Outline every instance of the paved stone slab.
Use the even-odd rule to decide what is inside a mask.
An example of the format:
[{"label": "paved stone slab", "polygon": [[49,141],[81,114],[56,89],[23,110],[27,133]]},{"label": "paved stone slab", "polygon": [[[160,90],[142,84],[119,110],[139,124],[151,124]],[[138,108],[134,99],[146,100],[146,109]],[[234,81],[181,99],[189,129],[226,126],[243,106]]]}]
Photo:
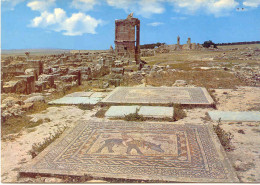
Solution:
[{"label": "paved stone slab", "polygon": [[66,131],[62,136],[49,146],[35,158],[20,170],[21,175],[27,174],[52,175],[75,175],[79,176],[88,175],[97,178],[118,178],[148,180],[172,181],[177,182],[239,182],[220,144],[218,139],[210,125],[181,125],[152,123],[118,122],[93,122],[89,121],[79,123],[76,127]]},{"label": "paved stone slab", "polygon": [[92,92],[75,92],[70,94],[69,94],[64,97],[89,97],[94,93]]},{"label": "paved stone slab", "polygon": [[174,113],[174,109],[173,107],[169,107],[153,106],[142,106],[138,112],[138,114],[143,116],[146,117],[163,118],[173,118]]},{"label": "paved stone slab", "polygon": [[107,92],[95,92],[90,96],[93,98],[102,98],[106,97],[109,93]]},{"label": "paved stone slab", "polygon": [[118,87],[110,93],[107,97],[102,100],[103,103],[112,104],[127,104],[125,103],[134,104],[139,104],[137,105],[146,104],[156,104],[160,105],[162,104],[177,103],[182,104],[205,105],[210,105],[214,103],[214,102],[205,88],[197,87]]},{"label": "paved stone slab", "polygon": [[209,111],[208,113],[212,120],[218,121],[219,119],[220,117],[221,119],[221,121],[260,121],[260,113],[259,111],[241,112],[223,111]]},{"label": "paved stone slab", "polygon": [[48,103],[49,104],[54,104],[67,105],[71,105],[86,104],[90,104],[94,105],[98,103],[100,100],[101,102],[101,98],[97,98],[83,97],[62,97],[64,98],[57,99]]},{"label": "paved stone slab", "polygon": [[113,118],[125,117],[127,115],[132,114],[137,112],[140,107],[141,106],[111,106],[107,111],[105,114],[106,117],[110,118],[115,117]]}]

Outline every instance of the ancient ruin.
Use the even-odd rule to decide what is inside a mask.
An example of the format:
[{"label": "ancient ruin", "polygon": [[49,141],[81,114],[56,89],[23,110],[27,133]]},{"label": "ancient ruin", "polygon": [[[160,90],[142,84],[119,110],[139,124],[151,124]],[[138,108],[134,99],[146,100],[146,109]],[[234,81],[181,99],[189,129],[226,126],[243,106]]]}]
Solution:
[{"label": "ancient ruin", "polygon": [[[131,14],[125,19],[115,20],[115,26],[108,33],[115,31],[105,50],[30,49],[2,51],[1,72],[1,179],[3,183],[72,183],[107,182],[111,183],[186,182],[260,182],[259,134],[260,108],[260,43],[228,44],[218,44],[207,47],[202,43],[195,43],[195,38],[186,37],[187,34],[194,35],[189,29],[186,34],[174,24],[173,30],[181,35],[171,33],[172,43],[151,43],[140,45],[140,20]],[[142,30],[148,30],[148,23],[144,20]],[[158,42],[162,32],[158,32]],[[86,38],[84,34],[76,38]],[[180,36],[185,42],[181,45]]]},{"label": "ancient ruin", "polygon": [[133,60],[135,60],[138,64],[140,60],[140,20],[136,18],[133,18],[133,13],[127,16],[127,18],[123,20],[122,19],[118,20],[115,21],[115,50],[116,56],[120,58],[124,57]]}]

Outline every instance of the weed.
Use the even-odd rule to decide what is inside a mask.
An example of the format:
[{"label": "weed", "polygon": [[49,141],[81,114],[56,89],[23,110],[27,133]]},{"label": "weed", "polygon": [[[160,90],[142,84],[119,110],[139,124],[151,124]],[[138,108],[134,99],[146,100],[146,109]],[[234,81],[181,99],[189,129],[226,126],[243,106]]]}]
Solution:
[{"label": "weed", "polygon": [[124,120],[127,121],[145,121],[145,118],[141,115],[138,114],[139,109],[136,109],[136,112],[131,114],[125,115]]},{"label": "weed", "polygon": [[29,153],[32,157],[33,158],[34,158],[41,152],[50,144],[56,140],[64,131],[67,127],[63,127],[65,128],[59,128],[54,134],[50,134],[50,136],[46,138],[45,138],[43,142],[33,144],[32,148],[29,152]]},{"label": "weed", "polygon": [[186,117],[187,116],[184,110],[182,109],[180,104],[175,104],[173,105],[174,109],[174,120],[177,121]]},{"label": "weed", "polygon": [[213,125],[214,130],[218,137],[222,145],[226,151],[230,151],[234,149],[233,148],[231,144],[231,140],[232,140],[234,136],[229,132],[227,132],[223,129],[220,126],[220,121],[222,120],[219,120],[219,123],[217,125]]},{"label": "weed", "polygon": [[107,106],[102,107],[95,115],[95,116],[99,118],[104,118],[105,116],[106,111],[110,108]]},{"label": "weed", "polygon": [[79,107],[78,108],[82,110],[92,110],[94,107],[94,105],[88,104],[81,104],[77,106]]},{"label": "weed", "polygon": [[43,120],[39,120],[36,122],[32,122],[30,117],[26,115],[23,115],[19,117],[14,117],[9,119],[2,123],[2,127],[1,132],[2,137],[6,135],[20,132],[23,128],[32,128],[37,126],[43,123]]},{"label": "weed", "polygon": [[140,115],[136,112],[137,113],[133,113],[131,114],[125,115],[124,120],[127,121],[145,121],[146,119],[141,115]]},{"label": "weed", "polygon": [[41,119],[36,122],[34,122],[30,121],[28,125],[25,126],[25,128],[33,128],[43,123],[43,120]]}]

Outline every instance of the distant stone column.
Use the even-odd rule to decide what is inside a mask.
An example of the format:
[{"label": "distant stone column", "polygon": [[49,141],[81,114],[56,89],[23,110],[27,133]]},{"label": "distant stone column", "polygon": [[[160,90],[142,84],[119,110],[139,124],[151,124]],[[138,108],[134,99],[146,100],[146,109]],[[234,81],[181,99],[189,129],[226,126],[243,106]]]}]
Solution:
[{"label": "distant stone column", "polygon": [[180,45],[180,37],[178,35],[177,40],[177,45]]},{"label": "distant stone column", "polygon": [[191,38],[188,38],[187,44],[190,45],[191,43]]},{"label": "distant stone column", "polygon": [[27,62],[29,59],[30,52],[25,52]]},{"label": "distant stone column", "polygon": [[138,22],[136,26],[136,54],[135,59],[138,64],[140,61],[140,22],[138,19]]},{"label": "distant stone column", "polygon": [[187,45],[188,45],[188,49],[191,49],[191,38],[188,38]]}]

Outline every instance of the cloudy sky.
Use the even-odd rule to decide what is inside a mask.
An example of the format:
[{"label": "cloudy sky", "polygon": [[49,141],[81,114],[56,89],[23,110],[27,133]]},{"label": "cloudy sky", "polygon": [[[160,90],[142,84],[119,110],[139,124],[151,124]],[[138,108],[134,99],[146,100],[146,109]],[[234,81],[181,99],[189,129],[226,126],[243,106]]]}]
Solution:
[{"label": "cloudy sky", "polygon": [[114,23],[115,19],[125,19],[129,13],[134,12],[134,17],[140,18],[141,24],[141,44],[145,44],[159,42],[164,42],[168,44],[175,44],[178,34],[181,39],[181,43],[185,43],[190,36],[192,42],[201,43],[207,40],[211,40],[216,43],[227,42],[254,41],[260,41],[260,0],[1,0],[1,17],[2,21],[1,38],[1,45],[2,49],[52,48],[69,49],[108,49],[110,45],[114,46]]}]

